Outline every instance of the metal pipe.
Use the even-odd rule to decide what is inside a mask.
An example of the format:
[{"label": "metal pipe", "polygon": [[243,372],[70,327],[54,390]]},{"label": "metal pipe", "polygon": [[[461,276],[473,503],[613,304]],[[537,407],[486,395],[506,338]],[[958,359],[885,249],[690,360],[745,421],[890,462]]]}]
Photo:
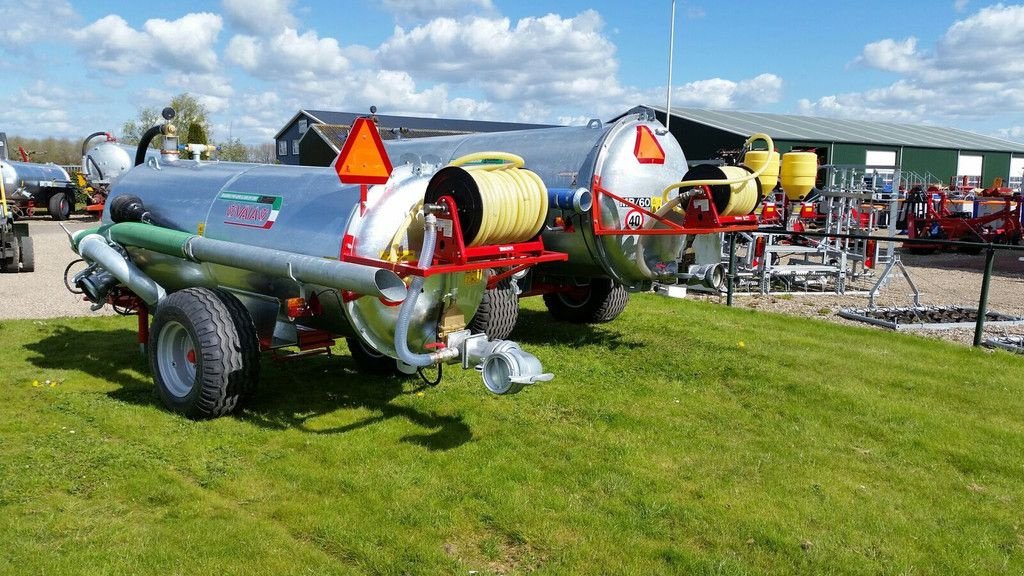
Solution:
[{"label": "metal pipe", "polygon": [[90,234],[81,239],[78,244],[79,254],[88,261],[95,263],[115,277],[118,281],[126,286],[149,305],[154,306],[167,295],[165,290],[120,253],[109,245],[103,237],[97,234]]},{"label": "metal pipe", "polygon": [[995,250],[990,246],[986,252],[986,259],[979,303],[977,310],[977,317],[973,345],[977,347],[982,345],[982,341],[990,286],[990,280],[993,269]]},{"label": "metal pipe", "polygon": [[316,284],[382,298],[395,302],[404,300],[407,292],[405,284],[397,274],[389,270],[279,250],[217,240],[152,225],[126,222],[112,225],[106,231],[112,240],[127,246],[134,246],[177,257],[247,270],[277,277],[291,278],[297,281]]},{"label": "metal pipe", "polygon": [[360,294],[381,297],[389,301],[396,302],[404,300],[407,294],[406,285],[394,271],[294,253],[205,238],[200,236],[193,236],[188,241],[185,249],[189,258],[199,262],[206,262],[243,269],[279,277],[290,277],[297,281],[316,284],[346,290]]},{"label": "metal pipe", "polygon": [[736,275],[736,233],[734,232],[729,234],[729,264],[727,278],[727,306],[733,306],[733,299]]},{"label": "metal pipe", "polygon": [[674,45],[676,14],[676,1],[672,0],[671,7],[670,38],[669,54],[668,77],[668,81],[666,101],[666,118],[665,125],[667,131],[670,127],[671,110],[673,71]]}]

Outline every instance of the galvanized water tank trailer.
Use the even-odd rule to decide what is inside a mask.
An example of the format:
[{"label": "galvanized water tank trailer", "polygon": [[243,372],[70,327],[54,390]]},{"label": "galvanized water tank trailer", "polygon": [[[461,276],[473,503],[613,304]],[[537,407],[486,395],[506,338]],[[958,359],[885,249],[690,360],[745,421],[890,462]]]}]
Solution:
[{"label": "galvanized water tank trailer", "polygon": [[[680,180],[687,171],[686,159],[676,140],[647,109],[640,109],[615,123],[606,125],[594,120],[586,126],[389,141],[384,143],[395,162],[426,162],[444,165],[463,155],[492,150],[511,152],[524,158],[528,167],[539,175],[550,190],[585,191],[590,198],[595,198],[594,184],[654,212],[661,207],[663,189]],[[594,216],[598,216],[605,228],[636,229],[647,223],[639,212],[607,195],[601,195],[599,203],[576,209],[569,202],[551,206],[542,236],[547,248],[569,254],[569,262],[537,267],[537,272],[552,277],[586,279],[605,276],[632,290],[646,290],[659,275],[659,265],[674,263],[683,242],[679,236],[656,240],[627,235],[594,235]],[[656,142],[661,152],[656,158],[641,154],[640,143]],[[656,256],[642,244],[669,244],[660,247]]]},{"label": "galvanized water tank trailer", "polygon": [[0,170],[7,192],[8,200],[19,206],[27,206],[31,204],[48,208],[52,217],[58,220],[66,220],[74,209],[74,195],[69,191],[70,179],[66,171],[61,167],[51,163],[43,164],[20,162],[6,160],[0,162]]}]

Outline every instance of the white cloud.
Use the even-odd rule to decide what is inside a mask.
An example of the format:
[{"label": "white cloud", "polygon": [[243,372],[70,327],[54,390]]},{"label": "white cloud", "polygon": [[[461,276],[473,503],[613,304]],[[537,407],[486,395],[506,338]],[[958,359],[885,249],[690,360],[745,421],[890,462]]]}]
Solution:
[{"label": "white cloud", "polygon": [[955,0],[953,5],[955,10],[958,12],[964,11],[969,3],[969,0]]},{"label": "white cloud", "polygon": [[290,10],[294,0],[223,0],[222,4],[228,20],[235,26],[247,34],[258,36],[269,36],[280,33],[286,27],[297,28],[297,22]]},{"label": "white cloud", "polygon": [[1017,125],[1007,128],[998,129],[997,135],[1002,138],[1020,141],[1024,141],[1024,126]]},{"label": "white cloud", "polygon": [[[77,14],[67,0],[19,0],[0,2],[0,53],[15,53],[29,48],[43,38],[65,32],[62,27],[77,18]],[[54,23],[60,23],[56,31]]]},{"label": "white cloud", "polygon": [[952,123],[968,120],[992,119],[1024,111],[1024,43],[1024,6],[998,4],[983,9],[953,24],[937,39],[933,51],[920,50],[918,38],[885,39],[866,45],[857,62],[876,69],[897,73],[901,77],[887,87],[858,92],[828,95],[814,100],[802,99],[798,106],[803,113],[877,120],[894,120],[906,122],[937,122]]},{"label": "white cloud", "polygon": [[224,54],[228,61],[237,65],[254,76],[270,79],[291,79],[314,80],[319,76],[327,76],[338,75],[348,69],[349,63],[336,39],[332,38],[321,38],[315,31],[308,31],[301,34],[295,28],[286,28],[272,38],[262,38],[245,35],[234,36],[230,41]]},{"label": "white cloud", "polygon": [[896,72],[908,72],[918,69],[922,64],[922,60],[917,51],[917,38],[911,37],[901,41],[896,41],[892,39],[885,39],[865,46],[860,60],[869,66],[884,70]]},{"label": "white cloud", "polygon": [[174,89],[175,93],[188,92],[207,108],[210,113],[219,113],[228,109],[235,91],[223,75],[212,73],[171,73],[165,76],[165,84]]},{"label": "white cloud", "polygon": [[416,19],[423,20],[441,17],[453,17],[471,14],[486,14],[494,12],[494,7],[491,0],[382,0],[383,6],[400,19]]},{"label": "white cloud", "polygon": [[437,81],[471,85],[480,88],[489,99],[505,102],[539,99],[566,104],[587,102],[593,98],[623,93],[616,77],[615,45],[602,34],[603,22],[598,12],[587,10],[572,18],[564,18],[556,14],[524,18],[513,24],[509,19],[472,17],[461,20],[439,18],[407,31],[399,26],[378,51],[381,66],[388,69],[413,70],[425,78]]},{"label": "white cloud", "polygon": [[[774,74],[764,73],[753,78],[736,81],[719,78],[694,81],[674,87],[672,94],[673,105],[721,109],[751,109],[778,102],[781,97],[784,83],[782,78]],[[632,96],[633,101],[628,105],[658,103],[664,102],[666,90],[662,87],[645,91],[640,94]],[[625,101],[619,107],[618,112],[624,111]]]},{"label": "white cloud", "polygon": [[135,30],[119,15],[108,15],[79,30],[70,33],[88,65],[98,69],[123,75],[169,68],[186,71],[214,71],[217,67],[218,60],[214,47],[222,25],[221,16],[209,13],[190,13],[177,20],[152,19],[145,22],[142,30]]}]

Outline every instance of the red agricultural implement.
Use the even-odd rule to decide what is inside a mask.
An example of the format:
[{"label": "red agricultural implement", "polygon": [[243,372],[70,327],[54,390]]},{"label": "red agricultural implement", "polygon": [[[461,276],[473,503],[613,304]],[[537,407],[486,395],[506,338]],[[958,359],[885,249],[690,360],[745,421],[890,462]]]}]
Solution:
[{"label": "red agricultural implement", "polygon": [[[1002,195],[976,200],[980,205],[974,215],[951,210],[951,202],[946,193],[933,186],[926,191],[918,187],[910,191],[904,207],[904,213],[900,223],[905,219],[907,234],[911,239],[929,239],[985,243],[1019,244],[1022,236],[1020,195],[1007,196]],[[930,253],[942,249],[942,245],[916,244],[905,248],[914,253]],[[980,253],[980,247],[960,248],[963,253]],[[996,209],[985,212],[994,205]]]}]

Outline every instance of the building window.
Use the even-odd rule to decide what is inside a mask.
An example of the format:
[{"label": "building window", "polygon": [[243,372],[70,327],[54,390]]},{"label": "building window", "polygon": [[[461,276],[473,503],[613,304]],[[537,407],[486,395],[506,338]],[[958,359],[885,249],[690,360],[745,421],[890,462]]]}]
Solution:
[{"label": "building window", "polygon": [[278,140],[278,155],[283,156],[287,155],[288,151],[288,146],[287,141],[283,140]]},{"label": "building window", "polygon": [[298,125],[300,134],[304,134],[307,131],[308,127],[308,120],[304,118],[300,119]]},{"label": "building window", "polygon": [[299,153],[299,141],[300,140],[296,139],[292,141],[292,154],[294,155],[298,155]]}]

